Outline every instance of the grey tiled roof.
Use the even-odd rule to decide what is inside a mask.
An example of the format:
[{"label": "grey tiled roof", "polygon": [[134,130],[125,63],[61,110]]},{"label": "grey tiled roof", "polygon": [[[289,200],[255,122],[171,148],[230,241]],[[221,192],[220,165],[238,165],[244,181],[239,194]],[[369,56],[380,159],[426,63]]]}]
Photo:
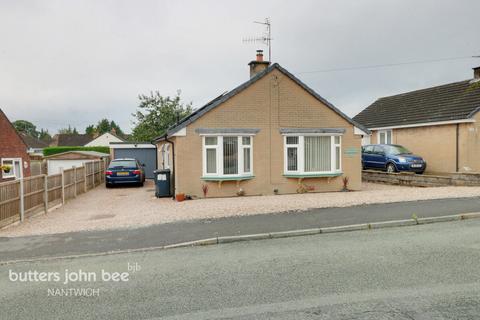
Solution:
[{"label": "grey tiled roof", "polygon": [[51,142],[51,146],[83,146],[93,140],[93,139],[90,135],[86,134],[58,134],[56,135],[55,135],[52,144]]},{"label": "grey tiled roof", "polygon": [[[217,97],[202,107],[196,110],[191,114],[183,119],[177,124],[167,130],[168,137],[195,121],[206,113],[213,109],[244,90],[268,74],[275,69],[279,70],[281,72],[295,82],[305,90],[339,115],[353,125],[366,132],[370,131],[353,120],[338,109],[332,104],[322,97],[296,77],[277,63],[274,63],[245,82],[232,90]],[[161,136],[154,139],[154,141],[162,140],[165,136]]]},{"label": "grey tiled roof", "polygon": [[480,109],[480,82],[474,82],[470,80],[457,82],[410,92],[387,97],[381,98],[376,101],[353,118],[356,121],[369,128],[373,128],[406,125],[435,122],[469,119]]}]

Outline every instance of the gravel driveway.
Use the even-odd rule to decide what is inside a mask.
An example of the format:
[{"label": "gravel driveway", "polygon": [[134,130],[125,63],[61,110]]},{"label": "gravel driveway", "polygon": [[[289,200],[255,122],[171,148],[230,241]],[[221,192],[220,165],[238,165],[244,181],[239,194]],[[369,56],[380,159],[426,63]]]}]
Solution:
[{"label": "gravel driveway", "polygon": [[152,181],[148,181],[143,188],[132,187],[107,189],[101,186],[66,203],[66,205],[47,214],[28,219],[24,223],[11,226],[0,231],[0,236],[17,236],[59,233],[86,230],[127,228],[185,220],[226,217],[231,216],[262,214],[289,211],[300,211],[314,208],[337,207],[344,207],[356,205],[445,198],[476,197],[480,196],[480,187],[452,187],[418,188],[364,183],[362,191],[344,193],[340,192],[283,195],[206,199],[192,201],[176,202],[168,198],[157,199],[154,195],[154,187]]}]

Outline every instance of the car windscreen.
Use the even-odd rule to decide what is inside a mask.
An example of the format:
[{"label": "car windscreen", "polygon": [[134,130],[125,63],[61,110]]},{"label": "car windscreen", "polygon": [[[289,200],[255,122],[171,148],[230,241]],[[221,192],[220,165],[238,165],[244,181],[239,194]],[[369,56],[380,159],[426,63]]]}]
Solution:
[{"label": "car windscreen", "polygon": [[115,160],[111,162],[109,166],[109,169],[120,168],[136,168],[137,166],[137,164],[135,160]]},{"label": "car windscreen", "polygon": [[395,145],[391,145],[389,146],[385,146],[386,150],[387,148],[387,153],[392,155],[407,154],[411,154],[411,152],[409,150],[402,146]]}]

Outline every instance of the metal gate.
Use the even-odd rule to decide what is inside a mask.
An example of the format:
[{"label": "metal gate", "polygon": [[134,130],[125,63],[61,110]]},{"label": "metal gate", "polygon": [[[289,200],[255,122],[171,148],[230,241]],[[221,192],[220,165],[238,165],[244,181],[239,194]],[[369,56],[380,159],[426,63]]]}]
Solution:
[{"label": "metal gate", "polygon": [[154,175],[153,171],[156,170],[157,164],[157,152],[156,148],[115,148],[113,154],[114,152],[114,158],[132,158],[137,159],[140,163],[145,165],[145,176],[149,179],[153,179]]}]

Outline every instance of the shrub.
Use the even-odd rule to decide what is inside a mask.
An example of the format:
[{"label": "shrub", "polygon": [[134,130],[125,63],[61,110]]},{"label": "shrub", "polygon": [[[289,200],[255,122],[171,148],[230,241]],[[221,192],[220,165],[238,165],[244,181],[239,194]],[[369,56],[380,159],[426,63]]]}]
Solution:
[{"label": "shrub", "polygon": [[44,156],[48,156],[69,151],[93,151],[110,154],[110,149],[109,147],[101,146],[94,146],[90,147],[80,146],[61,146],[57,147],[48,147],[43,149],[43,154]]}]

